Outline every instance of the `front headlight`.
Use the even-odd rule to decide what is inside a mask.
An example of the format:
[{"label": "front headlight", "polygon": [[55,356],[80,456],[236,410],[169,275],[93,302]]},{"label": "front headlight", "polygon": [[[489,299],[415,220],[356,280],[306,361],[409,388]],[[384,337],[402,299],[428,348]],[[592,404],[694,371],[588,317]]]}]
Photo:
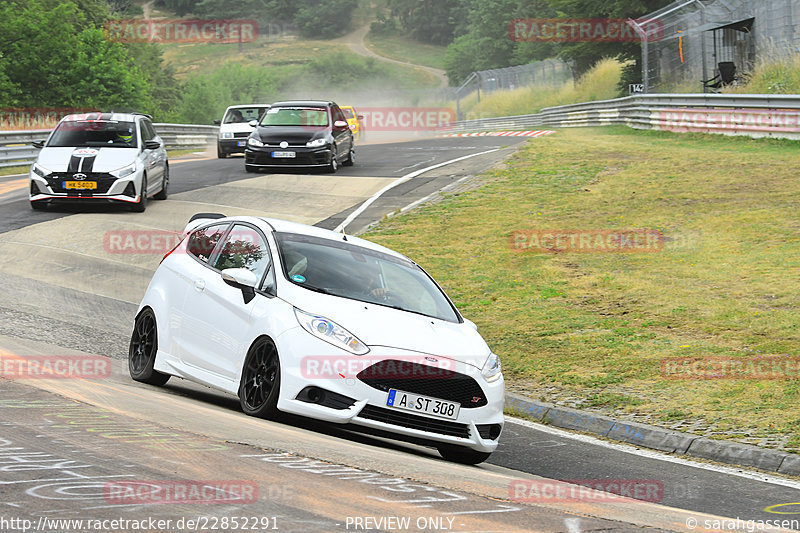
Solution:
[{"label": "front headlight", "polygon": [[221,132],[219,137],[222,139],[232,139],[233,137],[233,132]]},{"label": "front headlight", "polygon": [[307,331],[313,335],[333,345],[344,349],[356,355],[365,355],[370,349],[351,333],[334,322],[324,317],[307,313],[294,307],[296,317],[300,325]]},{"label": "front headlight", "polygon": [[130,165],[129,165],[120,169],[110,172],[110,173],[118,178],[124,178],[136,172],[136,167],[135,163]]},{"label": "front headlight", "polygon": [[52,173],[51,172],[51,171],[46,169],[42,167],[39,164],[35,163],[31,166],[31,171],[35,174],[41,177],[45,177]]},{"label": "front headlight", "polygon": [[257,147],[261,147],[265,146],[265,144],[259,140],[253,137],[249,137],[251,138],[248,138],[248,145],[250,146]]},{"label": "front headlight", "polygon": [[481,371],[482,374],[488,383],[498,380],[502,374],[501,365],[499,356],[491,352]]},{"label": "front headlight", "polygon": [[307,142],[305,147],[314,148],[324,146],[327,144],[327,140],[324,138],[319,138]]}]

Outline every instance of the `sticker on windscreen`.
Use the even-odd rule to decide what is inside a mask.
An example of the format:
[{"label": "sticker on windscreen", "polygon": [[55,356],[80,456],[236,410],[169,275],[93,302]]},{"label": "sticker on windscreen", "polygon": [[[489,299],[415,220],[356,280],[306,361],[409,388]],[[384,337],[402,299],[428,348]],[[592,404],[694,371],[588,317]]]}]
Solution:
[{"label": "sticker on windscreen", "polygon": [[304,276],[297,274],[296,274],[291,277],[291,279],[294,281],[300,283],[302,283],[306,281],[306,279]]}]

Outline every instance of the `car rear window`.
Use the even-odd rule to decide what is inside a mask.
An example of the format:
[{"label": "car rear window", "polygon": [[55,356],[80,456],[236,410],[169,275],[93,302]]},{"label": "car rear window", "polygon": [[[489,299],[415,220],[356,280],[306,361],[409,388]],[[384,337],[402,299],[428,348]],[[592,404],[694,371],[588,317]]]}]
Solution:
[{"label": "car rear window", "polygon": [[204,263],[208,262],[218,242],[225,233],[229,224],[218,224],[199,229],[191,233],[187,245],[187,252],[195,257]]}]

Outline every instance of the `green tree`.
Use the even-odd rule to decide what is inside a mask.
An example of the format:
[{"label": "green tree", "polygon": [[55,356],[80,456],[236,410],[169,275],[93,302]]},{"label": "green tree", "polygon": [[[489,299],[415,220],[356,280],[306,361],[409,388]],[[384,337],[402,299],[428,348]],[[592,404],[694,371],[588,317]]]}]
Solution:
[{"label": "green tree", "polygon": [[349,30],[353,13],[358,6],[358,0],[307,0],[300,5],[294,18],[294,23],[302,37],[329,39],[342,35]]},{"label": "green tree", "polygon": [[432,44],[447,45],[452,42],[457,31],[467,23],[469,0],[389,0],[388,5],[391,11],[391,15],[399,20],[401,27],[415,39]]}]

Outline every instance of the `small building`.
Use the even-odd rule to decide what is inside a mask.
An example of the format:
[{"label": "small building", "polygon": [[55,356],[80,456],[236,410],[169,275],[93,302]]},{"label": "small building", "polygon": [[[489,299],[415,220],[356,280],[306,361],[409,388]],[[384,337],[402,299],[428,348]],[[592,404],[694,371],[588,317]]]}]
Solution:
[{"label": "small building", "polygon": [[649,88],[649,92],[686,92],[715,91],[726,85],[738,83],[760,59],[800,53],[800,0],[678,0],[659,10],[642,17],[638,22],[649,29],[653,36],[643,43],[643,81]]}]

